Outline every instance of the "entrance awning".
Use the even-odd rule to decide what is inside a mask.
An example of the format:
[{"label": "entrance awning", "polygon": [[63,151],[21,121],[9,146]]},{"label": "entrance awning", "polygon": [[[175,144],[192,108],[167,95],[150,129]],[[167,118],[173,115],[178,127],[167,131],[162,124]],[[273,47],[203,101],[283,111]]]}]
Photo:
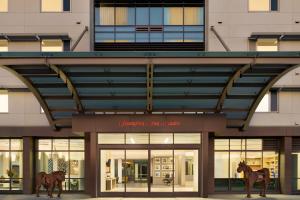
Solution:
[{"label": "entrance awning", "polygon": [[58,128],[70,127],[73,114],[91,114],[97,112],[143,112],[147,113],[160,112],[189,112],[222,113],[226,115],[228,127],[246,129],[257,106],[265,94],[279,78],[300,64],[300,52],[170,52],[59,52],[55,53],[15,52],[0,53],[0,65],[11,72],[24,82],[38,100],[44,110],[51,125]]}]

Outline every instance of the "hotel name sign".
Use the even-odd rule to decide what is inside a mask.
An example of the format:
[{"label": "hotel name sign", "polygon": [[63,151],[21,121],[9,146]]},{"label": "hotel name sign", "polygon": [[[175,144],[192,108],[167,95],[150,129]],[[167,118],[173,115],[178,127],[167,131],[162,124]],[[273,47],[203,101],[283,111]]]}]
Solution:
[{"label": "hotel name sign", "polygon": [[161,131],[167,132],[171,131],[172,132],[176,131],[179,132],[202,131],[206,131],[215,130],[219,128],[223,128],[227,125],[224,116],[220,115],[78,115],[72,117],[72,128],[74,132],[163,132]]},{"label": "hotel name sign", "polygon": [[117,124],[121,127],[177,127],[181,126],[181,121],[172,120],[170,121],[136,121],[122,120]]}]

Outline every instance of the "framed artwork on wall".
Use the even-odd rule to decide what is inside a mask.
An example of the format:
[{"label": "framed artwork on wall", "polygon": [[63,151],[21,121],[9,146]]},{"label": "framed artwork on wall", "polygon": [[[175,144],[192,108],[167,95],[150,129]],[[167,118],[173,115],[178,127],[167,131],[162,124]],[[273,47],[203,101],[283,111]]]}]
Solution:
[{"label": "framed artwork on wall", "polygon": [[160,164],[161,161],[160,158],[156,158],[158,157],[154,158],[154,163],[156,164]]},{"label": "framed artwork on wall", "polygon": [[155,171],[155,177],[160,177],[160,171]]},{"label": "framed artwork on wall", "polygon": [[155,165],[154,169],[156,170],[160,170],[160,165]]}]

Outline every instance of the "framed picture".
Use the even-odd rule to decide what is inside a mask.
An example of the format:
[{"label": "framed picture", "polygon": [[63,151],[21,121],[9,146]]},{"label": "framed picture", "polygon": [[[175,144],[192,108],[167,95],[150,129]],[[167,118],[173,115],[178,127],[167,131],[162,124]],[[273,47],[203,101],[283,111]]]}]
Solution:
[{"label": "framed picture", "polygon": [[[163,173],[162,171],[162,176],[163,178],[166,177],[167,173],[171,178],[173,173],[172,171],[164,171]],[[174,175],[174,177],[175,177],[175,176]]]},{"label": "framed picture", "polygon": [[155,158],[154,159],[154,163],[156,164],[160,164],[161,160],[161,159],[157,157]]},{"label": "framed picture", "polygon": [[154,169],[156,170],[160,170],[160,165],[155,165]]},{"label": "framed picture", "polygon": [[160,171],[155,171],[155,177],[160,177]]},{"label": "framed picture", "polygon": [[162,165],[162,170],[172,170],[172,165]]},{"label": "framed picture", "polygon": [[162,163],[165,164],[167,163],[167,158],[162,158]]},{"label": "framed picture", "polygon": [[168,163],[173,163],[173,157],[169,157],[167,160]]}]

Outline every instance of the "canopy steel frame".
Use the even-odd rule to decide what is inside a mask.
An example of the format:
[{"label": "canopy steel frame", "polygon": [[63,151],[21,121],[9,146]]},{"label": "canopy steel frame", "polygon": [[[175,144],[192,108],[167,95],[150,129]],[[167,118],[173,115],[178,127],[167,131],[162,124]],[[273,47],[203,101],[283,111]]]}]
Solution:
[{"label": "canopy steel frame", "polygon": [[[224,113],[232,114],[234,118],[228,118],[228,127],[239,128],[245,131],[249,126],[250,121],[261,99],[282,76],[300,65],[300,52],[255,53],[251,52],[168,52],[139,52],[135,53],[127,52],[92,52],[88,53],[80,52],[66,53],[27,53],[22,54],[14,53],[4,53],[0,55],[0,65],[14,74],[25,84],[38,100],[44,110],[50,125],[54,127],[64,127],[70,125],[71,117],[55,119],[53,114],[64,116],[64,112],[68,114],[90,112],[142,112],[146,113],[163,112],[185,112]],[[122,72],[112,70],[96,71],[90,70],[82,73],[75,70],[68,72],[64,67],[76,69],[84,66],[110,68],[117,66],[122,68]],[[136,100],[145,103],[145,107],[130,109],[130,105],[120,106],[116,103],[124,101]],[[60,106],[49,108],[48,100],[55,100],[63,102],[75,102],[76,108]],[[93,82],[72,82],[73,78],[83,78],[94,77],[107,78],[106,82],[97,81]],[[180,70],[179,65],[192,68],[194,64],[201,68],[206,68],[202,71],[196,71]],[[234,106],[235,99],[239,102],[250,102],[248,106]],[[82,94],[77,93],[79,88],[83,90],[90,88],[95,90]],[[131,71],[132,67],[146,67],[146,71]],[[52,77],[59,77],[63,83],[54,82],[42,80],[51,80]],[[239,88],[247,93],[230,93],[234,89]],[[153,70],[161,66],[171,69],[165,71]],[[98,101],[98,104],[83,107],[90,101]],[[153,104],[157,102],[164,102],[157,108],[153,108]],[[104,89],[105,93],[96,94],[97,89]],[[101,100],[107,101],[110,103],[102,107]],[[115,81],[119,78],[126,78],[125,82]],[[170,108],[166,102],[176,102]],[[52,93],[53,89],[61,89],[62,92],[56,92]],[[227,100],[231,103],[229,106],[223,107]],[[210,70],[209,66],[218,66],[214,70]],[[47,92],[42,95],[39,89],[43,89]],[[117,88],[125,91],[119,94]],[[163,93],[170,88],[172,92]],[[34,79],[41,81],[30,82]],[[210,92],[212,88],[217,92]],[[147,81],[138,82],[142,79]],[[234,113],[238,114],[235,119]],[[204,102],[208,101],[202,105],[200,102]],[[191,106],[189,102],[195,103]],[[177,81],[178,76],[181,80]],[[168,81],[170,77],[172,82]],[[238,81],[243,79],[247,81]],[[195,104],[199,100],[199,104]]]}]

